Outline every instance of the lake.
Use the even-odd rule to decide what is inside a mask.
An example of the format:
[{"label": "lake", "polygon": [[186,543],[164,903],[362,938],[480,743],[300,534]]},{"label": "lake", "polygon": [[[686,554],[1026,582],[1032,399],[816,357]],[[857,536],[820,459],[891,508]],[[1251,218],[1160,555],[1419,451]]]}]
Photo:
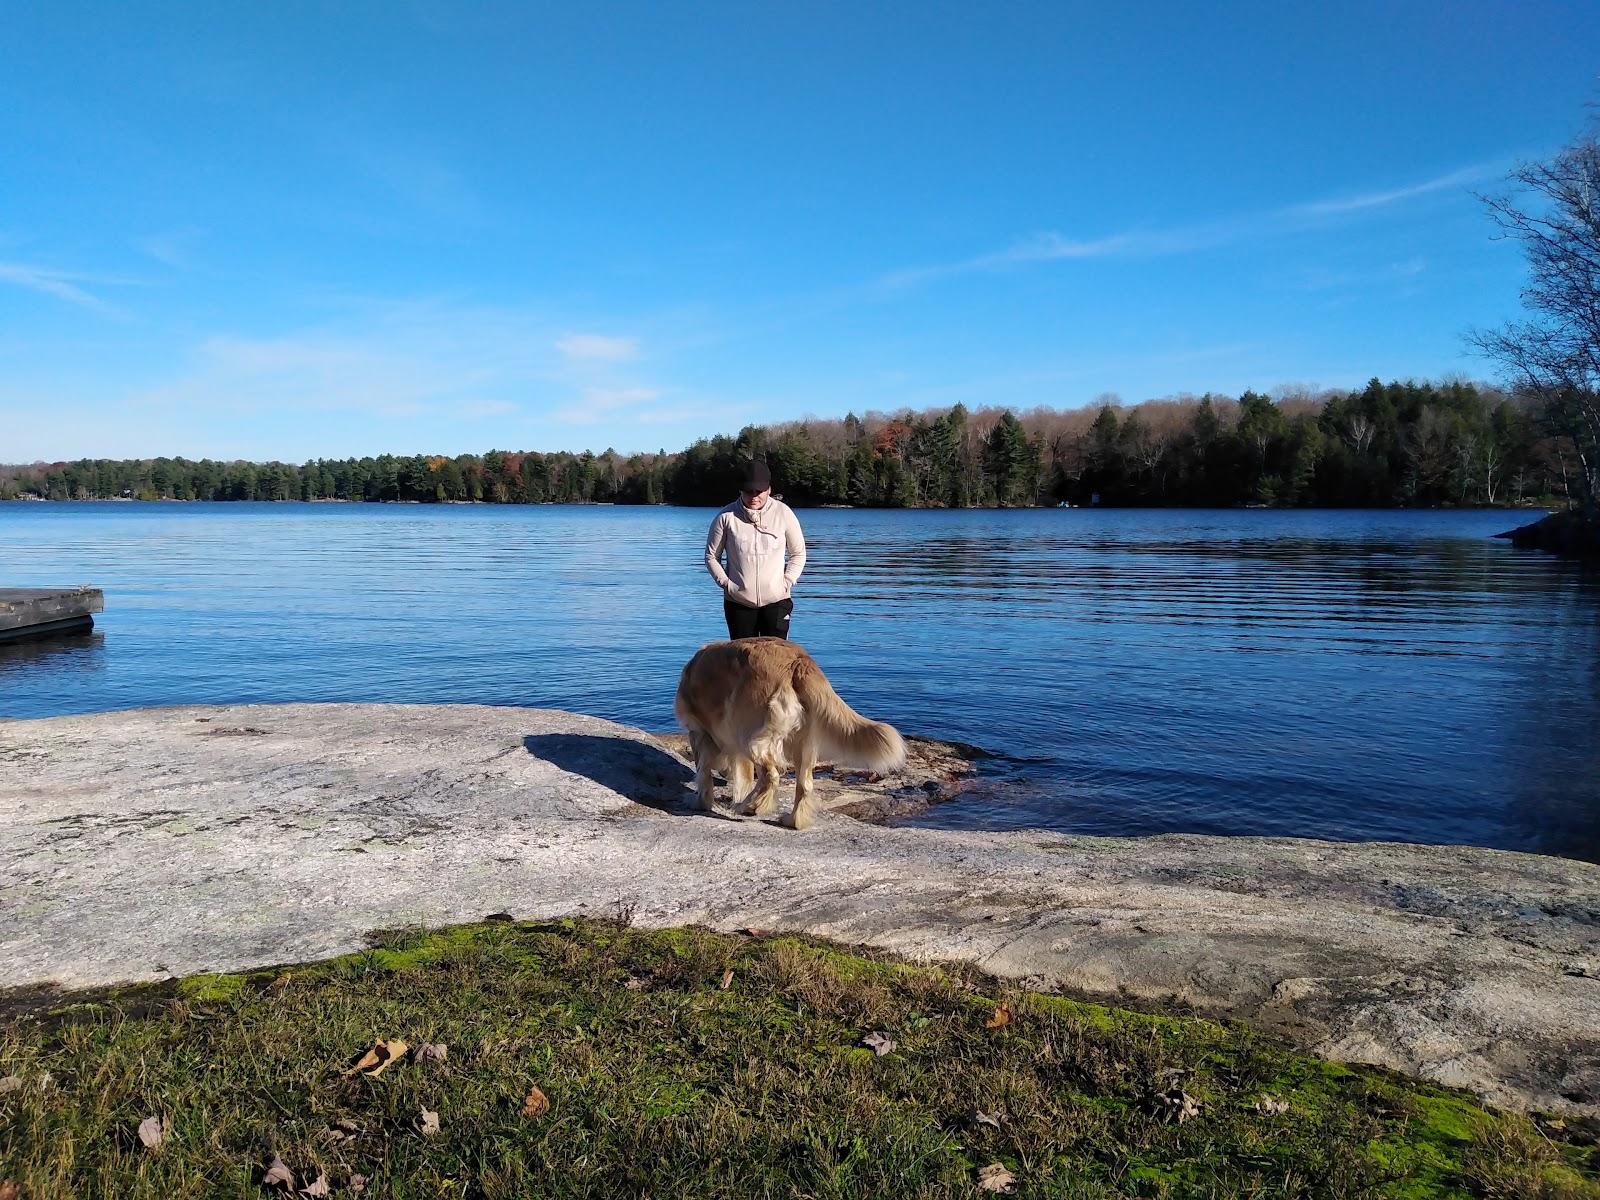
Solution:
[{"label": "lake", "polygon": [[[796,595],[794,629],[853,707],[908,732],[971,743],[995,752],[983,786],[914,820],[919,825],[983,829],[1036,828],[1109,835],[1191,832],[1466,843],[1600,860],[1600,578],[1593,570],[1488,537],[1540,514],[1497,512],[1090,510],[987,511],[801,510],[812,559]],[[92,635],[0,647],[0,717],[33,717],[154,705],[300,701],[464,702],[571,709],[659,731],[674,727],[670,702],[683,661],[703,642],[724,636],[719,595],[700,564],[710,510],[608,507],[0,503],[0,586],[97,584],[106,590],[106,611]]]}]

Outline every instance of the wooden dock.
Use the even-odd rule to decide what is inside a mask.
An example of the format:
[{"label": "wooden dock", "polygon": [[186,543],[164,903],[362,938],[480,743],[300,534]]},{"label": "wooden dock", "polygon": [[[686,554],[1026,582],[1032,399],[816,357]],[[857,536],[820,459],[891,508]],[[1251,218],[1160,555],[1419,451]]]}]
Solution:
[{"label": "wooden dock", "polygon": [[92,614],[103,611],[103,592],[97,588],[82,587],[73,589],[0,589],[0,642],[61,633],[89,631],[93,625]]}]

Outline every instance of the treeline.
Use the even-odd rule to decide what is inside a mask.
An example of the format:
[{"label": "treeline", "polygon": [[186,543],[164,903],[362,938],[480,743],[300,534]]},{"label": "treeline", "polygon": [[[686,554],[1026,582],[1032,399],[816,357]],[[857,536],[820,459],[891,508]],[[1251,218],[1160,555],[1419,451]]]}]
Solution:
[{"label": "treeline", "polygon": [[1124,407],[1112,399],[1078,410],[941,409],[747,427],[737,435],[702,439],[681,452],[629,455],[490,451],[484,455],[366,457],[295,464],[169,460],[98,460],[0,467],[0,498],[418,502],[724,504],[736,493],[742,462],[754,452],[768,456],[779,493],[792,504],[909,507],[1027,506],[1058,503],[1122,505],[1423,506],[1515,503],[1565,496],[1572,468],[1561,440],[1545,435],[1531,403],[1491,388],[1464,382],[1383,384],[1374,378],[1363,391],[1186,397]]}]

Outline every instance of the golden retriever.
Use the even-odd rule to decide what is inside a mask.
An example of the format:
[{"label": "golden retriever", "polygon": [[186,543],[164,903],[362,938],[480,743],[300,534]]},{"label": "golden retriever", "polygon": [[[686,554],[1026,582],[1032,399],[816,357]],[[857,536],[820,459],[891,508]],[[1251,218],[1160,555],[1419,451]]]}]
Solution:
[{"label": "golden retriever", "polygon": [[776,638],[755,638],[707,644],[683,668],[673,708],[689,736],[696,767],[696,789],[702,811],[714,810],[714,767],[725,769],[740,815],[771,816],[777,811],[777,790],[785,764],[795,770],[795,805],[782,824],[798,830],[813,824],[817,809],[811,775],[819,753],[840,764],[881,772],[896,769],[906,761],[903,739],[892,726],[862,718],[840,699],[814,660],[797,644]]}]

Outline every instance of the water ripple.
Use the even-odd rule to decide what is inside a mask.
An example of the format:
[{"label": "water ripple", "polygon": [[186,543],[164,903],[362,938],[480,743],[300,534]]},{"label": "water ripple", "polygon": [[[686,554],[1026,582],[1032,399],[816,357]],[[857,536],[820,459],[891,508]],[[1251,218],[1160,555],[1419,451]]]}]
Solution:
[{"label": "water ripple", "polygon": [[[1576,566],[1488,539],[1516,519],[1504,513],[1220,512],[823,512],[802,513],[812,558],[797,599],[795,630],[853,705],[912,731],[984,745],[1005,755],[997,785],[921,817],[925,824],[1132,834],[1183,831],[1464,842],[1600,859],[1600,581]],[[16,586],[94,583],[107,589],[107,612],[92,636],[0,649],[0,715],[25,717],[171,703],[317,701],[471,702],[568,708],[658,729],[672,726],[671,697],[682,662],[701,643],[723,635],[718,598],[699,562],[709,511],[659,509],[105,504],[0,506],[0,583]]]}]

